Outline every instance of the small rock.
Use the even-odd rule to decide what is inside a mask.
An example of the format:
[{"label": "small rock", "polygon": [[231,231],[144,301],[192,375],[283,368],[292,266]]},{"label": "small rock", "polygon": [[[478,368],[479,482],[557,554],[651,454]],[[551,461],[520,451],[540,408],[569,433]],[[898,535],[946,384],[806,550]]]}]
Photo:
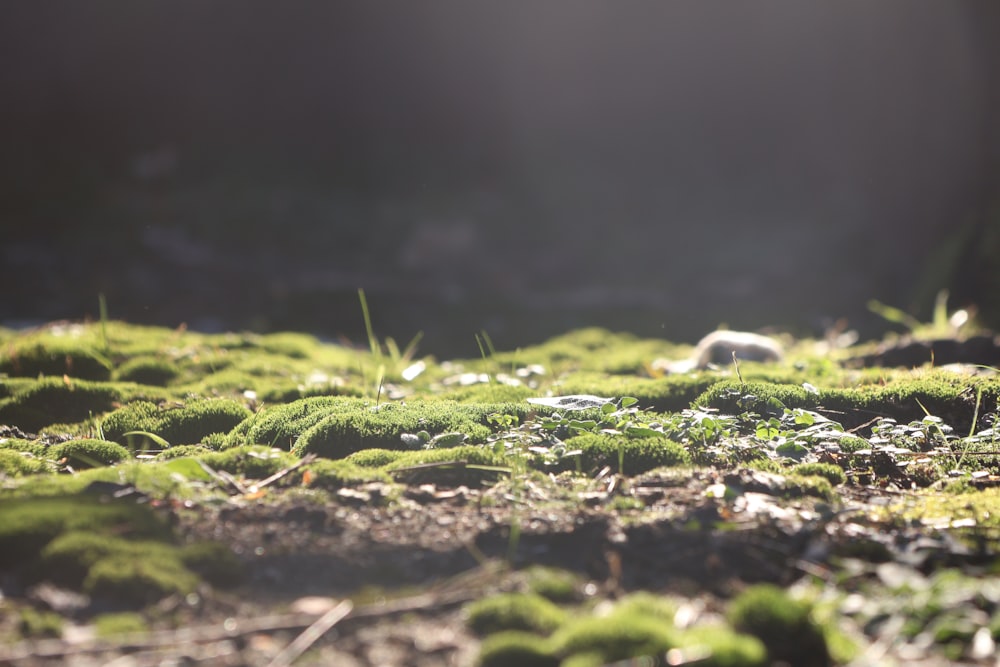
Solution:
[{"label": "small rock", "polygon": [[777,362],[784,359],[784,352],[780,342],[770,337],[749,332],[719,330],[711,333],[701,339],[689,359],[677,360],[657,359],[652,364],[653,368],[669,373],[683,373],[695,370],[703,370],[713,365],[724,365],[732,362],[734,352],[737,360],[761,362]]}]

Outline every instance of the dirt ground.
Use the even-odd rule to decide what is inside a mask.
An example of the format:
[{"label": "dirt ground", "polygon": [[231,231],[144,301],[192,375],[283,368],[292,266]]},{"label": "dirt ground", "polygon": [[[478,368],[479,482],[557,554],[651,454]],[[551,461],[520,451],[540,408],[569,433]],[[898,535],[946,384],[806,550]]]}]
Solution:
[{"label": "dirt ground", "polygon": [[[973,571],[996,554],[975,554],[946,533],[874,517],[879,506],[905,493],[891,488],[859,487],[845,489],[836,507],[813,497],[788,498],[780,476],[746,469],[723,473],[706,471],[684,476],[657,471],[628,479],[611,475],[581,487],[560,477],[514,490],[506,480],[486,488],[412,483],[398,502],[384,507],[381,484],[341,492],[336,500],[323,501],[295,489],[251,501],[237,496],[222,506],[164,505],[160,508],[186,538],[218,540],[230,545],[245,569],[239,587],[162,600],[153,611],[165,627],[124,642],[98,640],[84,626],[66,631],[64,639],[27,642],[0,649],[0,663],[23,666],[60,664],[75,665],[385,665],[418,666],[474,664],[480,640],[465,627],[461,605],[501,591],[520,590],[529,565],[552,565],[578,574],[580,598],[615,598],[637,589],[683,595],[694,615],[718,614],[722,600],[750,582],[772,582],[786,587],[805,577],[821,582],[844,578],[828,565],[831,558],[879,552],[908,572],[931,571],[944,564]],[[884,646],[874,643],[859,664],[945,664],[940,657],[918,661],[904,644]],[[741,492],[736,501],[706,497],[706,489],[721,482]],[[47,589],[28,592],[58,608],[59,592]],[[615,498],[637,498],[642,506],[623,510],[613,507]],[[877,562],[851,574],[859,581],[876,576]]]}]

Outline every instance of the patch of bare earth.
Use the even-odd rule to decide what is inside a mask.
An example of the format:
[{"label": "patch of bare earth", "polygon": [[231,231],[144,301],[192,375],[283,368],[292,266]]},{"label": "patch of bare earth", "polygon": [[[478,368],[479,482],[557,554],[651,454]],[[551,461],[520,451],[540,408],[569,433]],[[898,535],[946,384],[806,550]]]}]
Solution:
[{"label": "patch of bare earth", "polygon": [[[164,600],[151,613],[154,631],[123,640],[97,640],[88,626],[71,627],[63,639],[28,642],[0,649],[0,663],[23,666],[59,664],[74,665],[353,665],[417,666],[474,664],[480,641],[464,627],[462,604],[497,592],[522,588],[524,565],[553,565],[581,575],[581,596],[613,598],[634,588],[676,593],[698,601],[695,614],[719,609],[718,601],[748,582],[767,581],[787,585],[804,576],[831,579],[830,557],[888,552],[916,566],[933,559],[959,561],[971,556],[946,538],[873,524],[866,516],[886,498],[885,491],[863,487],[845,489],[837,506],[808,496],[790,497],[779,476],[744,469],[736,472],[650,473],[630,479],[611,477],[581,485],[566,478],[485,487],[410,485],[397,501],[386,503],[381,485],[320,497],[291,489],[253,500],[237,497],[222,505],[165,506],[180,533],[189,539],[214,539],[230,545],[246,569],[238,588]],[[639,501],[630,509],[611,509],[621,496]],[[737,497],[713,497],[713,487],[739,491]]]}]

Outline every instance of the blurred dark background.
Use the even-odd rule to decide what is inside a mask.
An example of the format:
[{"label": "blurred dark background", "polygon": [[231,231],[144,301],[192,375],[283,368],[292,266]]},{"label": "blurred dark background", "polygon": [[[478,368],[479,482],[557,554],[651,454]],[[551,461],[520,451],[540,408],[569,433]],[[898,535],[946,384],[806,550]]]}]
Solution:
[{"label": "blurred dark background", "polygon": [[423,330],[422,350],[447,355],[477,354],[473,333],[484,329],[505,350],[586,324],[692,341],[719,324],[752,329],[771,325],[814,336],[842,316],[868,336],[885,327],[864,306],[873,297],[928,319],[937,290],[950,287],[954,307],[976,303],[985,322],[1000,325],[1000,2],[902,0],[813,3],[777,0],[750,3],[562,0],[503,4],[433,1],[415,3],[133,2],[6,3],[0,10],[0,219],[2,231],[0,324],[23,326],[52,319],[94,316],[102,293],[114,318],[199,329],[306,330],[331,338],[364,339],[357,288],[366,288],[377,334],[403,342]]}]

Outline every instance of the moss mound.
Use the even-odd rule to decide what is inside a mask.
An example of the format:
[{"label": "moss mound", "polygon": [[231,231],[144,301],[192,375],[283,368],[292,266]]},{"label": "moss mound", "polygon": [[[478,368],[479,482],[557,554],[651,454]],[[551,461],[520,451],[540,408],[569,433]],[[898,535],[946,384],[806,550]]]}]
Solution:
[{"label": "moss mound", "polygon": [[513,631],[508,631],[489,636],[482,643],[477,664],[480,667],[556,667],[560,666],[560,660],[552,653],[549,642],[535,635],[529,633]]},{"label": "moss mound", "polygon": [[178,378],[182,372],[175,363],[158,357],[136,357],[124,363],[115,370],[114,378],[119,381],[126,381],[144,385],[159,386],[165,387]]},{"label": "moss mound", "polygon": [[108,415],[101,425],[106,439],[125,445],[129,444],[129,433],[152,433],[173,446],[199,444],[210,435],[229,432],[252,414],[246,407],[234,401],[226,399],[198,399],[179,407],[161,408],[147,401],[132,402]]},{"label": "moss mound", "polygon": [[51,424],[79,422],[111,410],[123,397],[122,389],[110,384],[58,378],[44,378],[19,389],[8,398],[0,400],[0,423],[16,426],[28,432],[34,433]]},{"label": "moss mound", "polygon": [[556,655],[590,654],[599,655],[604,664],[636,657],[660,655],[677,646],[677,634],[668,622],[634,613],[614,613],[605,617],[587,617],[569,622],[550,638]]},{"label": "moss mound", "polygon": [[214,452],[201,456],[200,460],[206,465],[214,470],[220,470],[251,479],[263,479],[295,463],[295,457],[286,452],[274,448],[259,446],[246,446],[233,448],[220,452]]},{"label": "moss mound", "polygon": [[14,449],[0,449],[0,477],[6,476],[11,477],[18,477],[46,472],[49,468],[46,462],[34,456],[27,452],[18,451]]},{"label": "moss mound", "polygon": [[78,342],[50,336],[41,337],[37,336],[26,338],[7,347],[0,352],[0,372],[13,377],[66,376],[85,380],[100,381],[110,380],[111,374],[111,364],[107,358],[85,342]]},{"label": "moss mound", "polygon": [[483,443],[493,430],[486,424],[488,416],[495,413],[525,415],[531,406],[511,404],[464,404],[443,400],[398,404],[394,403],[375,406],[360,400],[353,405],[331,410],[299,436],[292,451],[301,456],[310,453],[329,458],[343,458],[355,452],[370,448],[403,449],[409,448],[402,440],[403,435],[427,431],[431,436],[446,433],[463,433],[468,443]]},{"label": "moss mound", "polygon": [[[627,475],[639,474],[658,467],[690,465],[690,457],[684,447],[663,437],[629,438],[621,435],[599,434],[584,434],[566,440],[567,448],[580,450],[581,465],[588,470],[609,466],[614,470]],[[568,467],[572,465],[571,460],[564,465]]]},{"label": "moss mound", "polygon": [[129,451],[116,443],[94,439],[80,439],[69,441],[49,448],[49,456],[54,459],[65,462],[65,464],[75,469],[82,469],[113,465],[131,457]]},{"label": "moss mound", "polygon": [[553,602],[537,594],[525,593],[506,593],[491,596],[473,603],[466,610],[466,621],[469,628],[479,635],[488,635],[503,631],[515,630],[529,632],[541,635],[548,635],[565,622],[568,615]]},{"label": "moss mound", "polygon": [[764,644],[772,661],[805,666],[823,666],[832,664],[822,629],[812,620],[811,607],[808,603],[794,599],[781,589],[771,585],[764,584],[748,588],[731,602],[727,611],[727,618],[732,626],[739,631],[755,636]]}]

